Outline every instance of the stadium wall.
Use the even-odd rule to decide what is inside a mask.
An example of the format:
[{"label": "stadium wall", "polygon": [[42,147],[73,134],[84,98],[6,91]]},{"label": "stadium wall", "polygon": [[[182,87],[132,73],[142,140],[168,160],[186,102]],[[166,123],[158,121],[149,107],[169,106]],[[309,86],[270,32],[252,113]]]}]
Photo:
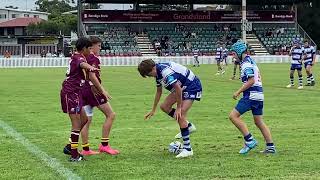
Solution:
[{"label": "stadium wall", "polygon": [[[54,57],[50,58],[0,58],[0,68],[28,68],[49,67],[67,67],[70,58],[63,58]],[[134,57],[105,57],[101,58],[101,66],[137,66],[139,62],[144,59],[151,58],[157,61],[164,62],[169,61],[173,61],[185,65],[193,65],[194,56],[178,56],[174,57],[170,56],[166,57],[150,56]],[[252,56],[256,61],[258,63],[287,63],[292,59],[288,56],[277,56],[269,55],[267,56]],[[215,64],[216,62],[214,56],[201,56],[198,58],[201,64]],[[231,62],[232,58],[228,56],[228,61]],[[317,62],[319,62],[319,56],[317,56]]]}]

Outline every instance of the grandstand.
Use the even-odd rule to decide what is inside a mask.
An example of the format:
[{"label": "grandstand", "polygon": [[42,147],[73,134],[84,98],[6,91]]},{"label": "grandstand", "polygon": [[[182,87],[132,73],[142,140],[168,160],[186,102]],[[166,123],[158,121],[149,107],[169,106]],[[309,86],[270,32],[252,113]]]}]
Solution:
[{"label": "grandstand", "polygon": [[[194,49],[200,49],[200,55],[214,55],[219,42],[224,42],[229,49],[232,40],[241,38],[241,13],[237,10],[202,11],[196,10],[192,5],[175,7],[175,5],[167,6],[163,6],[161,1],[152,1],[152,5],[148,8],[146,0],[145,5],[140,7],[138,2],[134,1],[120,1],[86,0],[85,3],[133,3],[133,10],[116,10],[112,11],[108,10],[97,10],[87,9],[82,11],[82,22],[84,26],[84,34],[100,36],[104,42],[103,51],[102,55],[111,56],[142,56],[158,54],[160,56],[191,56]],[[248,0],[248,8],[247,19],[251,22],[253,27],[252,31],[248,31],[247,42],[250,48],[251,54],[264,55],[272,54],[279,55],[287,55],[293,38],[308,39],[315,45],[311,38],[299,26],[296,20],[296,11],[293,11],[294,7],[293,3],[300,3],[300,0],[265,1],[265,4],[286,4],[284,9],[282,5],[280,11],[268,11],[260,9],[251,10],[250,5],[256,8],[256,1],[252,1]],[[196,3],[203,4],[225,4],[240,5],[240,0],[227,1],[223,0],[204,0]],[[171,4],[179,4],[176,2]]]}]

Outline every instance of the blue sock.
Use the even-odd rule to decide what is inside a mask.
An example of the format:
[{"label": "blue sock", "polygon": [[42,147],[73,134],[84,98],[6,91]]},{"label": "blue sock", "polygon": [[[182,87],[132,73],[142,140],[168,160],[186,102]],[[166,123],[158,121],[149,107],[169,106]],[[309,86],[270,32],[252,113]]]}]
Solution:
[{"label": "blue sock", "polygon": [[252,141],[253,139],[253,137],[250,132],[248,135],[244,136],[245,141],[248,142]]},{"label": "blue sock", "polygon": [[180,128],[183,141],[183,148],[189,151],[191,151],[191,145],[189,136],[189,132],[188,127],[184,128]]},{"label": "blue sock", "polygon": [[268,147],[270,147],[274,146],[274,143],[266,143],[267,148]]}]

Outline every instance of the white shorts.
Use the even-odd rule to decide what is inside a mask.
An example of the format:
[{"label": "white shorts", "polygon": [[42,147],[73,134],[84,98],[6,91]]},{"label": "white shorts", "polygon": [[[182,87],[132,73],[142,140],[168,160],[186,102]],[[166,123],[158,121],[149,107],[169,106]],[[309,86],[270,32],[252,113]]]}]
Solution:
[{"label": "white shorts", "polygon": [[93,107],[89,105],[87,105],[83,107],[87,116],[90,117],[94,116],[93,115]]}]

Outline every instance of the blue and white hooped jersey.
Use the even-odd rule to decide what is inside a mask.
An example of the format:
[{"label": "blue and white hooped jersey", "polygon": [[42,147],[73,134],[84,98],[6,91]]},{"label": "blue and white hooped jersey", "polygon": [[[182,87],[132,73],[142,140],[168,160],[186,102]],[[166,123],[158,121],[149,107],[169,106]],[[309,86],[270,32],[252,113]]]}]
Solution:
[{"label": "blue and white hooped jersey", "polygon": [[228,51],[225,47],[223,50],[223,58],[227,58],[228,56]]},{"label": "blue and white hooped jersey", "polygon": [[314,61],[313,60],[314,55],[315,57],[315,48],[312,46],[308,46],[310,47],[303,47],[303,54],[307,55],[306,56],[305,61],[305,63],[310,62]]},{"label": "blue and white hooped jersey", "polygon": [[194,81],[196,77],[193,72],[184,66],[181,65],[173,62],[169,62],[167,63],[157,63],[156,66],[157,75],[156,80],[157,87],[165,86],[163,87],[171,92],[175,91],[174,90],[173,86],[177,81],[182,89],[183,90],[185,90],[189,86],[193,86],[193,81]]},{"label": "blue and white hooped jersey", "polygon": [[223,49],[220,47],[219,46],[216,50],[216,54],[215,58],[218,60],[221,60],[223,55]]},{"label": "blue and white hooped jersey", "polygon": [[241,63],[241,79],[243,83],[243,84],[247,82],[249,78],[254,78],[254,84],[249,88],[243,92],[243,98],[258,101],[263,101],[264,99],[263,89],[262,86],[262,82],[259,69],[255,62],[250,56],[246,56],[242,62]]},{"label": "blue and white hooped jersey", "polygon": [[194,57],[198,57],[199,55],[199,50],[197,49],[193,51],[193,55]]},{"label": "blue and white hooped jersey", "polygon": [[301,64],[301,62],[303,54],[303,48],[299,47],[296,47],[292,49],[292,53],[291,55],[292,57],[291,64]]}]

